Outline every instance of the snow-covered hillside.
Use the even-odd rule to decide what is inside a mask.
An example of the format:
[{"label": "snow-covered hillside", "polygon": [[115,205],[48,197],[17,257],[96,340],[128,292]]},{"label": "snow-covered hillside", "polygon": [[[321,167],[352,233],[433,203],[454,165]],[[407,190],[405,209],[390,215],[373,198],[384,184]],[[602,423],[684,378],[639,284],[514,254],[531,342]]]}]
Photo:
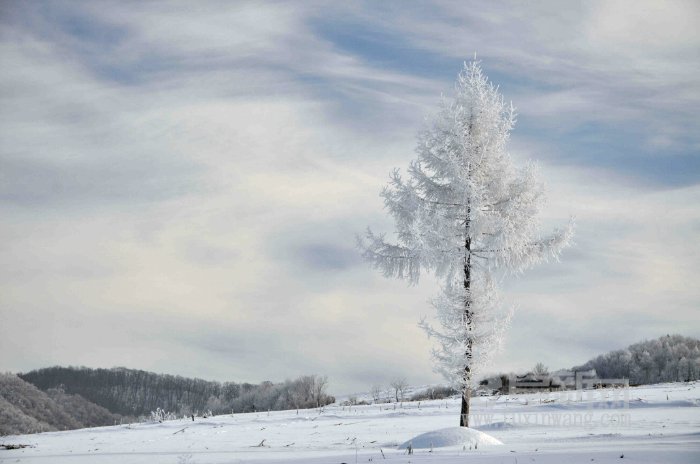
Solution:
[{"label": "snow-covered hillside", "polygon": [[[471,422],[475,429],[494,438],[477,447],[471,438],[482,434],[465,434],[464,442],[456,445],[454,429],[430,435],[415,440],[414,455],[408,455],[401,445],[424,433],[454,427],[458,422],[459,403],[456,399],[411,403],[344,407],[335,404],[324,409],[229,415],[197,420],[179,420],[162,423],[107,427],[0,438],[2,444],[29,444],[30,448],[0,451],[0,462],[37,463],[241,463],[245,462],[352,463],[376,462],[399,463],[632,463],[700,463],[700,382],[655,385],[629,389],[627,396],[616,390],[533,394],[474,398]],[[440,447],[442,438],[452,440],[452,446]]]}]

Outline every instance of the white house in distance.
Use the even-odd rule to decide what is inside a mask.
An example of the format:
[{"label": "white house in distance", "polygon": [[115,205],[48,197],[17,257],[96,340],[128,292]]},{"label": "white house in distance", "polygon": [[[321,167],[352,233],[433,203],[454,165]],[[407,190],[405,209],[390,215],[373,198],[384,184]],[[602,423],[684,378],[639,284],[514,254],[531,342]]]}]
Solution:
[{"label": "white house in distance", "polygon": [[610,381],[606,379],[599,379],[595,369],[583,370],[574,370],[562,369],[546,375],[538,375],[532,372],[522,375],[505,375],[493,377],[483,380],[480,384],[481,392],[497,392],[501,394],[531,391],[542,391],[575,390],[594,388],[599,386],[620,385],[622,381]]}]

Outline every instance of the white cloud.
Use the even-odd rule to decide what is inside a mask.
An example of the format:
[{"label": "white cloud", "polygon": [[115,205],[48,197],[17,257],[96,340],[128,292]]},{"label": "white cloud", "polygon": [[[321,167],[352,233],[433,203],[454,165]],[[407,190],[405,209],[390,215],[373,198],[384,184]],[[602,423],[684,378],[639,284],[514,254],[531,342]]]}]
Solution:
[{"label": "white cloud", "polygon": [[[232,380],[274,380],[313,371],[330,375],[338,392],[361,388],[403,372],[415,383],[439,380],[430,371],[429,344],[415,323],[432,312],[426,302],[437,286],[430,278],[416,289],[391,281],[350,259],[330,263],[323,253],[349,254],[355,234],[370,223],[390,232],[378,193],[392,167],[406,167],[421,120],[451,83],[386,68],[341,48],[314,32],[309,21],[341,14],[367,20],[367,26],[397,31],[412,44],[458,61],[476,50],[487,59],[486,67],[518,80],[532,78],[537,92],[503,89],[521,108],[521,119],[575,127],[583,121],[626,121],[646,115],[638,111],[673,108],[683,98],[677,121],[655,121],[654,144],[674,147],[680,124],[694,124],[684,113],[698,99],[696,84],[672,93],[646,92],[660,82],[669,87],[689,81],[689,71],[674,57],[673,70],[660,74],[638,55],[614,61],[600,45],[577,37],[587,31],[627,49],[635,45],[614,36],[611,26],[586,9],[576,13],[543,7],[530,13],[518,7],[462,10],[449,3],[425,15],[402,9],[391,23],[358,5],[330,10],[311,4],[241,4],[229,9],[147,3],[135,9],[91,7],[80,13],[122,33],[107,49],[48,25],[44,16],[31,12],[34,22],[13,24],[3,35],[1,85],[2,201],[0,315],[14,324],[2,326],[3,369],[23,370],[48,364],[119,365]],[[516,345],[532,336],[531,350],[544,356],[561,343],[542,326],[567,335],[577,347],[551,354],[550,364],[583,362],[593,348],[618,347],[616,342],[569,329],[593,312],[601,319],[634,312],[643,318],[628,335],[645,336],[659,307],[675,309],[664,328],[688,329],[699,297],[690,280],[697,274],[697,187],[653,191],[625,181],[613,170],[562,163],[542,166],[551,189],[545,225],[561,223],[571,213],[579,218],[579,246],[558,265],[543,267],[508,287],[522,309],[500,366],[513,368],[538,361]],[[539,147],[516,131],[513,144],[517,159],[553,151],[544,139]],[[693,34],[684,28],[663,50],[681,50]],[[615,92],[630,83],[629,95],[646,94],[638,103],[621,104]],[[636,34],[637,22],[622,28]]]}]

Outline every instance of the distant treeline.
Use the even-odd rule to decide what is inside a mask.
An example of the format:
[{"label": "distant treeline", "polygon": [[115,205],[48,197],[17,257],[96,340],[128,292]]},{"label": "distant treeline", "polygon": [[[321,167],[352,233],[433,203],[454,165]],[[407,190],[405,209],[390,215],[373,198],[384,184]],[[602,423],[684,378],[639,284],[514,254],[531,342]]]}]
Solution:
[{"label": "distant treeline", "polygon": [[117,414],[128,416],[146,416],[158,408],[181,415],[202,413],[210,411],[214,414],[308,408],[322,406],[336,401],[326,393],[327,378],[311,375],[279,383],[265,382],[258,384],[227,382],[223,383],[123,368],[95,369],[80,367],[49,367],[17,375],[42,390],[58,388],[69,394],[77,394]]},{"label": "distant treeline", "polygon": [[[633,344],[623,349],[612,351],[598,356],[579,366],[550,373],[554,376],[563,371],[578,372],[594,369],[598,379],[628,379],[631,386],[667,382],[679,382],[691,381],[700,379],[700,340],[679,335],[666,335],[657,339],[645,341]],[[486,385],[489,379],[508,377],[528,373],[524,370],[519,372],[503,373],[482,380],[482,385]],[[547,369],[541,362],[529,372],[540,374],[550,374]]]},{"label": "distant treeline", "polygon": [[628,348],[609,352],[599,356],[573,369],[580,370],[595,369],[599,378],[610,379],[626,378],[633,384],[648,384],[664,382],[687,381],[700,379],[700,340],[679,335],[667,335],[654,340],[640,342],[629,346]]},{"label": "distant treeline", "polygon": [[0,435],[21,434],[73,429],[114,424],[120,422],[122,418],[78,395],[68,394],[59,389],[50,389],[44,392],[13,374],[0,374]]}]

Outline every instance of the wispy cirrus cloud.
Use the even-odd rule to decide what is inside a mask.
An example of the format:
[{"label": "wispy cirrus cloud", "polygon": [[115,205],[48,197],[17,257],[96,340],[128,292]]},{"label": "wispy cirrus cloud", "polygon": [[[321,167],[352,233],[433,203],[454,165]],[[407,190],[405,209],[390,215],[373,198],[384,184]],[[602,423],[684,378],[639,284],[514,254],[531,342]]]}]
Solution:
[{"label": "wispy cirrus cloud", "polygon": [[[518,135],[546,142],[553,138],[549,147],[558,151],[557,161],[598,166],[641,182],[665,186],[696,184],[700,167],[695,160],[700,146],[693,114],[700,100],[699,65],[700,35],[694,26],[700,12],[695,2],[676,2],[669,4],[620,1],[562,5],[555,2],[523,5],[516,2],[495,2],[477,7],[471,3],[431,2],[414,9],[387,4],[379,11],[351,6],[336,19],[346,27],[328,28],[327,38],[359,56],[366,54],[377,66],[396,67],[410,73],[430,75],[440,79],[449,78],[456,71],[448,64],[470,57],[475,51],[483,59],[489,75],[515,103],[521,115]],[[355,38],[352,30],[369,33]],[[581,152],[589,152],[584,162],[579,159]],[[389,43],[386,47],[374,46],[378,43]]]}]

